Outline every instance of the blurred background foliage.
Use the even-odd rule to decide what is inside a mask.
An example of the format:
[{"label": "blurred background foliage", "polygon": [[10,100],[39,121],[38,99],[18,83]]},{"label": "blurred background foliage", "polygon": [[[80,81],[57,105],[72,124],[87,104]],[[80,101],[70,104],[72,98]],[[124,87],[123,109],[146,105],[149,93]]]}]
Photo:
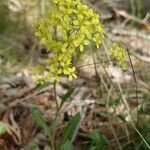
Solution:
[{"label": "blurred background foliage", "polygon": [[7,0],[5,1],[0,1],[0,66],[1,64],[0,73],[2,75],[6,75],[6,74],[11,72],[12,73],[20,70],[21,67],[27,65],[31,56],[32,47],[34,43],[33,38],[34,34],[33,33],[33,24],[37,21],[38,17],[38,11],[39,13],[38,7],[38,3],[36,0],[30,1]]},{"label": "blurred background foliage", "polygon": [[[33,62],[36,63],[37,59],[39,56],[41,57],[45,56],[46,51],[45,48],[38,43],[38,39],[34,36],[34,30],[33,26],[45,13],[51,2],[50,0],[28,0],[24,1],[18,0],[0,0],[0,63],[1,67],[0,70],[0,74],[3,74],[9,72],[15,72],[19,70],[22,65],[29,65],[33,63]],[[98,2],[99,4],[100,2],[101,7],[100,9],[103,14],[107,11],[105,10],[109,11],[113,8],[117,7],[119,8],[123,8],[127,10],[134,14],[134,9],[135,11],[139,10],[143,12],[147,11],[147,6],[148,0],[144,0],[145,2],[141,4],[145,6],[140,6],[140,9],[136,9],[138,8],[138,4],[137,3],[131,7],[130,6],[131,2],[135,4],[135,0],[129,1],[121,0],[117,1],[117,0],[115,2],[111,0],[103,0]],[[85,1],[89,3],[90,4],[95,3],[99,0],[83,0]],[[12,70],[12,65],[15,66]],[[131,12],[130,8],[132,8],[132,12]],[[17,66],[19,67],[17,70]]]}]

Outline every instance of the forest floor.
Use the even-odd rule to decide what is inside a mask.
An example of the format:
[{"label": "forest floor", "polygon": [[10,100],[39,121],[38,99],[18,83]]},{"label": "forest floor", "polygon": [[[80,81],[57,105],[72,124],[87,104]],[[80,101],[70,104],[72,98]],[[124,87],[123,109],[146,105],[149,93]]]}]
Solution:
[{"label": "forest floor", "polygon": [[[138,122],[138,130],[147,140],[150,140],[150,55],[150,15],[149,13],[141,19],[131,15],[126,9],[118,8],[112,5],[112,9],[106,5],[106,7],[102,9],[101,19],[106,29],[106,34],[110,42],[111,41],[122,41],[127,47],[129,51],[132,63],[131,63],[129,57],[126,61],[127,66],[125,70],[123,70],[116,65],[104,65],[100,63],[93,64],[93,58],[88,50],[80,59],[76,65],[79,66],[77,70],[78,78],[72,81],[68,81],[66,78],[62,78],[61,82],[56,84],[57,98],[59,103],[67,91],[73,88],[74,92],[69,99],[64,105],[61,110],[56,131],[56,143],[59,143],[63,128],[64,128],[67,121],[78,112],[80,112],[82,120],[79,125],[77,132],[73,141],[76,150],[81,150],[86,149],[86,138],[92,133],[99,132],[107,138],[105,149],[124,150],[124,149],[131,150],[138,148],[141,150],[147,150],[145,144],[132,125],[136,122]],[[40,149],[46,150],[51,149],[48,147],[49,143],[47,137],[37,125],[31,113],[31,108],[34,107],[38,108],[43,115],[48,125],[51,125],[56,112],[56,107],[54,99],[54,91],[52,83],[41,85],[37,85],[31,74],[36,63],[35,56],[39,58],[40,63],[46,55],[43,47],[38,42],[34,35],[31,33],[23,36],[20,41],[16,40],[19,44],[16,43],[12,40],[0,35],[0,39],[5,43],[9,43],[7,47],[1,44],[0,47],[4,51],[0,51],[0,62],[1,66],[0,71],[1,76],[0,83],[0,122],[5,123],[7,127],[6,133],[0,136],[0,150],[28,150],[33,143],[38,145]],[[99,57],[102,60],[101,56],[102,52],[107,50],[108,41],[102,44],[102,48],[96,53],[97,61]],[[101,3],[98,1],[93,4],[93,8],[101,10]],[[18,52],[19,47],[26,50],[22,52]],[[10,52],[13,48],[18,49],[14,52]],[[97,70],[97,76],[95,73],[95,66]],[[135,119],[133,124],[131,116]],[[40,52],[36,52],[37,47]],[[9,57],[7,58],[7,52],[9,53]],[[137,107],[139,108],[137,113]]]}]

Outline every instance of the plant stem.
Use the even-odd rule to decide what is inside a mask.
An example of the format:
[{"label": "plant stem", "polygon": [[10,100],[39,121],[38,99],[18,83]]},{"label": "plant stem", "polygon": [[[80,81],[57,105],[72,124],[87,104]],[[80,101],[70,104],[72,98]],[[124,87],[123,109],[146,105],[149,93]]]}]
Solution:
[{"label": "plant stem", "polygon": [[131,123],[130,123],[132,126],[134,128],[141,138],[149,150],[150,150],[150,146],[143,136],[135,126]]},{"label": "plant stem", "polygon": [[54,83],[54,98],[56,105],[56,106],[57,111],[59,107],[58,103],[57,98],[56,85],[56,80]]},{"label": "plant stem", "polygon": [[133,74],[133,76],[135,84],[135,89],[137,101],[137,124],[136,124],[138,128],[138,118],[139,114],[138,107],[139,99],[138,88],[137,81],[134,68],[133,65],[130,54],[128,47],[126,46],[127,45],[122,42],[123,44],[126,48],[126,50],[128,54],[128,56],[130,63]]},{"label": "plant stem", "polygon": [[138,0],[137,3],[137,16],[138,18],[142,18],[142,0]]},{"label": "plant stem", "polygon": [[56,120],[57,120],[59,107],[57,99],[56,85],[56,80],[53,85],[54,93],[54,98],[56,106],[56,111],[57,109],[56,115],[54,119],[53,124],[51,130],[52,128],[51,134],[52,136],[50,140],[51,142],[51,149],[54,150],[55,150],[55,134]]},{"label": "plant stem", "polygon": [[134,17],[136,15],[136,11],[135,0],[130,0],[131,13]]}]

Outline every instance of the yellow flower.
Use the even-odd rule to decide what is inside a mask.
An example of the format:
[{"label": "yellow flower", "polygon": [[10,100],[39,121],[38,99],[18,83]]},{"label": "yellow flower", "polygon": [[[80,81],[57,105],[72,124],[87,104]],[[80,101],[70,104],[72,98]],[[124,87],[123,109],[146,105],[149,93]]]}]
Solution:
[{"label": "yellow flower", "polygon": [[[36,31],[35,35],[40,38],[42,43],[46,46],[48,50],[46,51],[50,51],[53,55],[53,57],[46,60],[44,69],[40,67],[41,71],[37,71],[37,77],[39,72],[40,74],[40,81],[45,82],[49,81],[50,79],[54,80],[59,81],[60,77],[63,76],[67,76],[70,80],[75,78],[77,77],[75,73],[75,68],[71,63],[72,58],[76,49],[78,49],[82,52],[84,51],[85,47],[86,46],[90,45],[90,42],[93,42],[98,47],[102,42],[104,38],[104,29],[100,22],[99,17],[99,16],[93,9],[88,6],[84,4],[82,4],[80,0],[52,0],[53,4],[54,2],[54,7],[49,10],[48,11],[47,16],[37,23],[35,27]],[[37,70],[39,70],[39,67],[37,67]],[[42,78],[42,74],[43,76],[43,81]]]},{"label": "yellow flower", "polygon": [[114,60],[116,62],[123,68],[125,67],[125,60],[127,56],[127,52],[125,48],[123,47],[122,47],[121,43],[117,43],[115,42],[111,44],[109,48],[109,51],[111,56]]}]

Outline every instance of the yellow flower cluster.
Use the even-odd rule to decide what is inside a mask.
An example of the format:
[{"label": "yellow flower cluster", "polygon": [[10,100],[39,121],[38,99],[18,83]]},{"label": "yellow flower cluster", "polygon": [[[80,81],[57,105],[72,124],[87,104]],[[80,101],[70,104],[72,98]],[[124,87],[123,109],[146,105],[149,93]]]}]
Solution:
[{"label": "yellow flower cluster", "polygon": [[104,29],[100,22],[98,14],[91,8],[86,5],[81,3],[80,0],[53,0],[54,7],[49,10],[47,14],[46,18],[42,19],[36,26],[36,36],[40,37],[41,41],[47,48],[47,49],[53,53],[53,57],[45,61],[45,67],[39,67],[35,70],[35,74],[39,79],[43,81],[47,81],[51,79],[59,82],[61,76],[68,76],[70,80],[76,77],[75,71],[75,67],[71,63],[73,55],[76,49],[79,49],[83,53],[84,47],[94,43],[98,47],[102,43],[104,36]]},{"label": "yellow flower cluster", "polygon": [[125,48],[124,49],[120,43],[113,42],[115,43],[112,43],[109,49],[110,54],[111,56],[114,60],[114,62],[118,63],[123,69],[125,66],[125,59],[127,56],[127,52]]}]

